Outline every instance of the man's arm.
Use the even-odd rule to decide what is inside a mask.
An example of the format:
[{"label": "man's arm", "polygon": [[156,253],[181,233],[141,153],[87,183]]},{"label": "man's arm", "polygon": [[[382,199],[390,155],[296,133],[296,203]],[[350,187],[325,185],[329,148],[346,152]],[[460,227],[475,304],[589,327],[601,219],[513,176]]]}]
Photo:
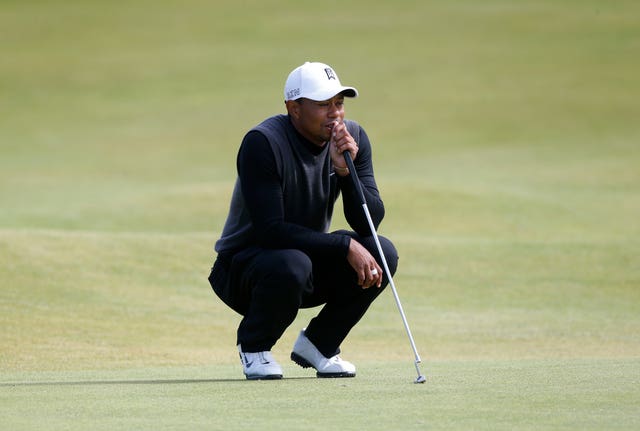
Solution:
[{"label": "man's arm", "polygon": [[[359,137],[354,137],[358,143],[358,152],[354,162],[358,179],[361,183],[366,203],[376,230],[384,217],[385,211],[383,202],[380,197],[378,189],[375,180],[372,161],[372,154],[370,141],[365,131],[360,126],[359,131]],[[372,235],[368,222],[364,214],[361,201],[353,184],[353,180],[350,174],[339,179],[339,186],[343,195],[343,205],[345,217],[350,226],[361,236],[367,236]]]},{"label": "man's arm", "polygon": [[285,222],[283,197],[279,175],[276,166],[275,158],[267,139],[262,133],[253,130],[245,136],[238,155],[237,164],[238,173],[245,202],[253,223],[258,244],[266,248],[295,248],[310,254],[315,253],[332,253],[341,252],[345,257],[348,253],[350,238],[345,235],[318,232],[296,224]]}]

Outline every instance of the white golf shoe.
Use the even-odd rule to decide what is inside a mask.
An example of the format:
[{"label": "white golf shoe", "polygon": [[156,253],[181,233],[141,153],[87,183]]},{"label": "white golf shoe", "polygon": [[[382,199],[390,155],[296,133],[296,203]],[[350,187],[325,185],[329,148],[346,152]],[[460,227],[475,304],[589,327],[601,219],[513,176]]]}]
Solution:
[{"label": "white golf shoe", "polygon": [[243,371],[247,380],[268,380],[281,379],[283,374],[281,366],[274,360],[270,351],[254,352],[243,352],[241,346],[242,345],[237,345],[241,362],[243,366]]},{"label": "white golf shoe", "polygon": [[298,338],[295,343],[291,355],[291,359],[303,368],[315,367],[317,377],[355,377],[356,373],[356,367],[351,363],[341,359],[338,355],[328,358],[322,355],[319,351],[310,341],[306,336],[304,328],[300,333]]}]

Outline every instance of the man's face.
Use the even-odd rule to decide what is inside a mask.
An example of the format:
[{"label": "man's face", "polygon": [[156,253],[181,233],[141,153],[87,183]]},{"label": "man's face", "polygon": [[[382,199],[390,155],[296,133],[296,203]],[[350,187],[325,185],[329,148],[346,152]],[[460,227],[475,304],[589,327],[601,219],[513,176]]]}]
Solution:
[{"label": "man's face", "polygon": [[321,146],[326,142],[330,140],[332,129],[337,119],[341,122],[344,120],[344,96],[339,94],[328,100],[324,101],[315,101],[305,98],[287,102],[287,107],[293,123],[297,130],[307,139],[317,145]]}]

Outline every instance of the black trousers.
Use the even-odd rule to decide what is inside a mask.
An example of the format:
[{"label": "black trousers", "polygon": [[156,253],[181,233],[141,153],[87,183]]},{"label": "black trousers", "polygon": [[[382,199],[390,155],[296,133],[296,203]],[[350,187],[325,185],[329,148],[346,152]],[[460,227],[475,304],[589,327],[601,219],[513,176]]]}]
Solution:
[{"label": "black trousers", "polygon": [[[385,273],[381,288],[373,287],[364,289],[358,285],[356,273],[343,255],[310,256],[296,249],[266,249],[251,247],[230,256],[219,255],[212,269],[209,280],[214,292],[230,307],[243,316],[237,331],[237,341],[246,353],[270,350],[295,318],[299,309],[324,305],[317,316],[310,321],[305,331],[306,335],[326,358],[339,353],[339,346],[388,283]],[[378,236],[390,270],[394,274],[397,268],[398,256],[396,249],[388,239]],[[361,237],[351,231],[338,231],[342,234],[348,234],[369,250],[384,269],[373,237]]]}]

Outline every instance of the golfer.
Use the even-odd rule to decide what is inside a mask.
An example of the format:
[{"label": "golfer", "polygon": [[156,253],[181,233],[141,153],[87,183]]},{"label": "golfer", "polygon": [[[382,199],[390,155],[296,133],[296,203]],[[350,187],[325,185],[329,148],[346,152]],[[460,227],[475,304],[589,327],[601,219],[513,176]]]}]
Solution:
[{"label": "golfer", "polygon": [[[209,278],[213,290],[222,301],[242,316],[237,332],[237,346],[246,379],[281,379],[283,374],[281,367],[271,354],[271,349],[296,317],[299,309],[324,305],[319,312],[300,333],[292,349],[291,359],[304,368],[313,367],[318,377],[355,377],[356,367],[339,356],[341,343],[387,284],[374,239],[344,158],[343,152],[350,152],[365,195],[367,205],[376,230],[384,215],[384,207],[375,181],[372,163],[372,149],[368,136],[359,124],[345,119],[344,99],[356,97],[358,93],[354,87],[342,86],[337,74],[329,65],[316,62],[306,62],[289,74],[283,91],[287,113],[270,117],[249,131],[242,140],[237,157],[237,178],[231,199],[230,210],[221,235],[215,245],[217,256]],[[340,196],[350,230],[329,231],[335,201]],[[398,256],[393,244],[387,238],[379,237],[391,274],[396,272]]]}]

